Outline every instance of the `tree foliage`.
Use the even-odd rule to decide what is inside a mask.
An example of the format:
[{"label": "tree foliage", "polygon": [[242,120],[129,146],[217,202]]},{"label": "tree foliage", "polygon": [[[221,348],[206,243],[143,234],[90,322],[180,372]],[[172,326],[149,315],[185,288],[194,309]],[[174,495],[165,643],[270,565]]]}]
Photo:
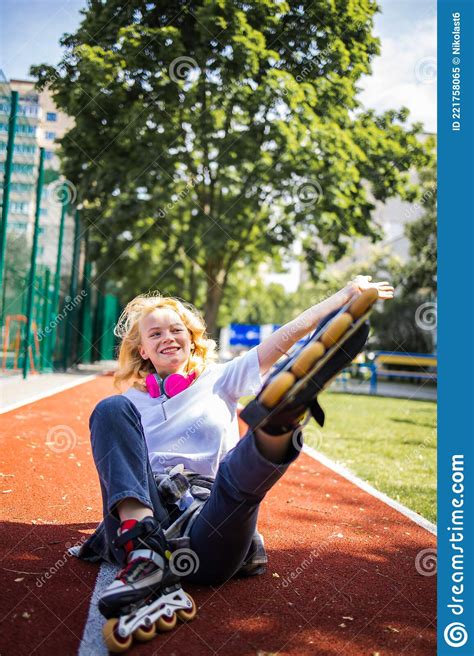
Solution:
[{"label": "tree foliage", "polygon": [[423,207],[423,212],[420,217],[406,226],[406,234],[410,242],[410,254],[411,258],[406,268],[404,285],[407,293],[416,293],[420,290],[424,293],[434,297],[437,293],[437,197],[436,164],[433,158],[431,165],[419,173],[421,186],[419,203],[414,206]]},{"label": "tree foliage", "polygon": [[23,295],[27,287],[27,279],[29,270],[30,258],[30,247],[26,235],[15,230],[9,230],[7,233],[7,240],[5,252],[5,266],[4,283],[2,286],[2,297],[1,301],[4,315],[22,313]]},{"label": "tree foliage", "polygon": [[75,118],[75,125],[61,141],[64,173],[77,187],[84,220],[91,226],[90,238],[99,278],[115,279],[126,301],[130,295],[156,287],[203,306],[211,332],[232,271],[239,265],[251,270],[259,261],[279,258],[300,236],[311,274],[316,280],[323,264],[321,244],[329,245],[334,258],[344,254],[348,240],[359,234],[376,239],[379,233],[370,216],[375,202],[395,195],[412,200],[416,194],[407,172],[426,163],[426,153],[418,138],[422,126],[407,127],[408,111],[404,108],[377,115],[360,107],[357,97],[359,77],[370,72],[371,61],[379,51],[379,41],[372,35],[375,1],[315,0],[309,3],[262,0],[204,0],[147,2],[143,0],[90,0],[77,33],[63,36],[64,57],[57,67],[42,65],[31,67],[40,87],[49,86],[59,107]]}]

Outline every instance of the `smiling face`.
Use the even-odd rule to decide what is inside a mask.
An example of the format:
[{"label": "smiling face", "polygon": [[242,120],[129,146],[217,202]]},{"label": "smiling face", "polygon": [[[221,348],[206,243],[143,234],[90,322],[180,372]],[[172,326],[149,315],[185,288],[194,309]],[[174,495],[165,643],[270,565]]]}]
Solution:
[{"label": "smiling face", "polygon": [[179,373],[184,374],[190,355],[192,343],[190,333],[178,314],[173,309],[159,308],[154,310],[140,320],[141,344],[139,348],[139,352],[142,358],[151,361],[161,378],[172,373]]}]

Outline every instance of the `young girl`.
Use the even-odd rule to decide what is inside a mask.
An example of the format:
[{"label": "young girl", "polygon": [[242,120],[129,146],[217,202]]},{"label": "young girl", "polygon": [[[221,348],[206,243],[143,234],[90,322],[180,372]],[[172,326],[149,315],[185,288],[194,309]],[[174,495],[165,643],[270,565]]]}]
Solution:
[{"label": "young girl", "polygon": [[[148,596],[151,591],[168,587],[178,580],[176,568],[170,567],[170,550],[164,532],[176,518],[194,503],[204,481],[212,481],[206,500],[192,519],[187,539],[194,562],[185,580],[205,584],[222,583],[241,570],[243,564],[252,561],[252,545],[261,501],[300,453],[292,438],[315,394],[362,349],[368,334],[367,322],[352,336],[320,372],[300,405],[281,408],[239,440],[237,407],[240,396],[259,393],[265,375],[286,351],[364,290],[376,289],[375,297],[385,299],[393,297],[393,288],[386,282],[372,284],[369,277],[359,276],[336,294],[307,310],[243,355],[223,364],[216,363],[215,342],[206,338],[204,321],[195,308],[176,299],[155,294],[135,297],[125,309],[115,330],[121,341],[116,383],[131,385],[125,393],[104,399],[96,407],[90,419],[92,449],[102,492],[104,520],[79,553],[79,557],[93,561],[104,559],[123,567],[98,603],[101,611],[108,618],[122,614]],[[183,465],[186,472],[194,472],[200,485],[181,489],[174,502],[168,503],[163,492],[183,483]],[[167,480],[172,487],[158,486],[171,467],[175,468]]]}]

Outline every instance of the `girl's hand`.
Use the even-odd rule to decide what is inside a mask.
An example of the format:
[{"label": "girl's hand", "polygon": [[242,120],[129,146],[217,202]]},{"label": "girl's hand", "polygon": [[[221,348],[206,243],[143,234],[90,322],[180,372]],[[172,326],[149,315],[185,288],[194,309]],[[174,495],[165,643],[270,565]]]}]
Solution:
[{"label": "girl's hand", "polygon": [[348,284],[357,288],[360,293],[368,289],[373,288],[377,290],[378,294],[378,298],[383,300],[392,299],[394,295],[394,287],[387,281],[377,282],[371,283],[372,277],[370,276],[358,275]]}]

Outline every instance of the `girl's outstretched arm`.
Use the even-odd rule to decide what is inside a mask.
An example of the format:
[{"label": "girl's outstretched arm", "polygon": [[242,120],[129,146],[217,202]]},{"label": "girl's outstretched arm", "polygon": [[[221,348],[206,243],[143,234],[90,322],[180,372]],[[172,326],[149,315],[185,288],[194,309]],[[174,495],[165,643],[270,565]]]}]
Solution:
[{"label": "girl's outstretched arm", "polygon": [[384,300],[393,298],[394,288],[386,281],[371,284],[371,276],[357,276],[354,280],[348,283],[345,287],[326,299],[309,308],[294,319],[281,327],[257,346],[260,372],[263,376],[282,355],[288,351],[297,341],[303,338],[309,333],[314,330],[320,321],[329,314],[337,310],[347,303],[353,296],[357,296],[367,288],[376,288],[379,294],[379,298]]}]

